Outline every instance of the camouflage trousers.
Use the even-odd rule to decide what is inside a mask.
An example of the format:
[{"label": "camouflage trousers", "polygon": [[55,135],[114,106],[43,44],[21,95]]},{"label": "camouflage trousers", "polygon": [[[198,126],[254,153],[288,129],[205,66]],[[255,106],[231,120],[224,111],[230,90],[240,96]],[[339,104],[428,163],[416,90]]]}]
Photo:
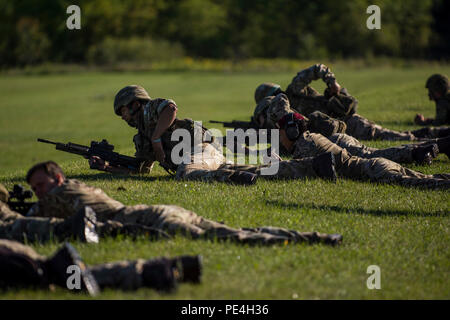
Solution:
[{"label": "camouflage trousers", "polygon": [[335,155],[336,163],[336,168],[338,175],[352,179],[365,180],[384,183],[394,183],[406,186],[415,186],[427,188],[446,189],[450,188],[450,175],[444,174],[427,175],[404,167],[397,163],[384,158],[375,158],[365,159],[357,156],[353,156],[345,149],[339,146],[320,134],[305,132],[296,142],[294,146],[294,157],[314,156],[326,152],[331,152]]},{"label": "camouflage trousers", "polygon": [[[153,265],[155,273],[162,271],[162,268],[158,268],[159,264],[167,265],[171,262],[166,258],[155,258],[150,260],[139,259],[134,261],[122,261],[96,265],[88,267],[98,284],[100,288],[116,288],[124,290],[134,290],[145,286],[142,275],[144,265]],[[0,240],[0,261],[5,260],[5,264],[11,256],[20,258],[21,264],[13,264],[3,267],[8,269],[8,273],[13,274],[17,277],[19,277],[17,285],[26,286],[37,286],[48,285],[47,279],[52,277],[46,273],[46,263],[49,259],[37,253],[30,247],[15,241],[5,240]],[[2,287],[2,278],[2,274],[0,274],[0,287]],[[11,285],[11,279],[6,279]],[[13,268],[17,270],[10,270]],[[23,273],[21,277],[20,273]]]},{"label": "camouflage trousers", "polygon": [[199,153],[191,155],[191,163],[186,164],[182,164],[178,167],[176,175],[177,179],[196,180],[213,181],[211,180],[226,182],[230,180],[230,176],[239,171],[246,171],[254,173],[266,179],[295,179],[316,178],[317,176],[312,166],[313,159],[309,158],[296,160],[282,161],[278,163],[279,167],[273,174],[265,174],[270,172],[265,170],[271,165],[237,165],[227,162],[221,151],[209,144],[203,148],[203,155]]},{"label": "camouflage trousers", "polygon": [[364,145],[360,141],[353,137],[346,134],[334,134],[328,137],[329,140],[342,148],[346,149],[351,155],[356,156],[363,158],[375,158],[380,157],[385,158],[392,161],[400,163],[414,163],[413,150],[420,145],[416,144],[409,144],[398,146],[382,149],[372,148]]},{"label": "camouflage trousers", "polygon": [[411,131],[412,134],[419,138],[431,139],[442,138],[449,136],[450,136],[450,127],[427,127],[423,128]]},{"label": "camouflage trousers", "polygon": [[345,133],[360,140],[402,140],[413,141],[419,139],[410,132],[401,132],[387,129],[382,127],[355,113],[355,114],[346,117],[344,120],[347,126],[346,132]]},{"label": "camouflage trousers", "polygon": [[128,206],[120,210],[109,219],[124,223],[141,224],[150,227],[160,229],[172,235],[179,234],[188,236],[194,239],[198,239],[202,238],[207,239],[228,240],[239,243],[248,244],[257,244],[268,245],[277,243],[300,242],[307,242],[311,243],[318,242],[327,237],[327,235],[316,232],[301,232],[273,227],[266,227],[247,229],[233,228],[221,223],[206,219],[193,212],[178,206],[172,205],[137,205],[133,206]]}]

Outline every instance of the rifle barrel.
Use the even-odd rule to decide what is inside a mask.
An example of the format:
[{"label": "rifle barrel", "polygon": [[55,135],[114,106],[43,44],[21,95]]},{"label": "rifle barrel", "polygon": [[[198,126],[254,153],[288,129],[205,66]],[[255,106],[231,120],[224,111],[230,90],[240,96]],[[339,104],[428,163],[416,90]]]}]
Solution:
[{"label": "rifle barrel", "polygon": [[37,141],[40,142],[51,144],[58,145],[56,144],[58,143],[54,142],[44,139],[38,138]]}]

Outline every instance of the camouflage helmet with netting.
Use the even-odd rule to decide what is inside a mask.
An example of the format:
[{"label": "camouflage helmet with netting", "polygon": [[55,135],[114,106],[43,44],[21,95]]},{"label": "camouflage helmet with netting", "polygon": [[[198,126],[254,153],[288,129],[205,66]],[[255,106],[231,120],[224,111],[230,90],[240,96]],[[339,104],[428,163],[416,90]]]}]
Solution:
[{"label": "camouflage helmet with netting", "polygon": [[255,98],[255,102],[258,103],[264,98],[268,96],[273,96],[281,92],[281,88],[280,85],[272,83],[263,83],[256,88],[254,98]]},{"label": "camouflage helmet with netting", "polygon": [[120,110],[122,106],[125,106],[135,100],[141,99],[146,100],[150,100],[150,97],[144,88],[138,85],[131,85],[123,88],[116,94],[114,102],[114,112],[120,116]]},{"label": "camouflage helmet with netting", "polygon": [[8,201],[9,197],[9,193],[5,187],[1,184],[0,185],[0,201],[6,203]]},{"label": "camouflage helmet with netting", "polygon": [[433,91],[437,92],[441,94],[446,94],[449,89],[449,80],[447,76],[439,74],[435,74],[431,76],[430,76],[427,81],[425,87]]}]

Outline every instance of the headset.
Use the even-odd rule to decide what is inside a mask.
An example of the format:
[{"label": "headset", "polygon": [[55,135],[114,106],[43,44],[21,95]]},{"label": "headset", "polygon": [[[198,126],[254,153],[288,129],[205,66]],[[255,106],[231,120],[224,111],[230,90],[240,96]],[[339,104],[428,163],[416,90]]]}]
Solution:
[{"label": "headset", "polygon": [[290,113],[287,117],[287,118],[284,125],[284,129],[289,140],[294,141],[298,139],[301,134],[307,130],[306,125],[304,121],[296,118],[295,116],[294,118],[294,113]]}]

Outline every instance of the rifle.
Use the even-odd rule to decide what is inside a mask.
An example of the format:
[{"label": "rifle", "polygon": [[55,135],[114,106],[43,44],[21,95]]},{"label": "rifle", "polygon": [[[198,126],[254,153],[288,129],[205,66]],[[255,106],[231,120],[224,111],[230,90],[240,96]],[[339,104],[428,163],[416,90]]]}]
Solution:
[{"label": "rifle", "polygon": [[225,122],[213,120],[208,121],[211,123],[214,123],[223,124],[223,126],[227,128],[240,129],[256,129],[256,130],[260,129],[258,125],[253,121],[243,121],[233,120],[230,122]]},{"label": "rifle", "polygon": [[[25,202],[26,199],[30,199],[33,195],[32,191],[28,190],[25,190],[25,189],[22,185],[16,184],[13,186],[13,190],[9,192],[9,198],[7,202],[7,206],[8,205],[10,209],[23,215],[26,215],[27,213],[30,209],[36,202]],[[15,199],[18,201],[13,201],[11,200]]]},{"label": "rifle", "polygon": [[100,142],[95,141],[91,141],[90,147],[88,146],[72,143],[70,142],[66,144],[57,142],[53,142],[48,140],[38,138],[36,141],[56,145],[56,150],[58,150],[83,156],[87,159],[93,156],[96,156],[104,160],[109,162],[113,166],[120,166],[125,167],[131,170],[137,171],[139,169],[141,161],[136,158],[128,156],[122,155],[113,151],[114,150],[114,146],[108,143],[108,141],[104,139]]},{"label": "rifle", "polygon": [[[244,131],[248,129],[255,129],[258,133],[260,129],[261,129],[258,124],[254,122],[252,117],[252,121],[246,121],[232,120],[231,122],[227,122],[212,120],[208,122],[213,123],[223,124],[224,127],[228,128],[239,129],[243,129]],[[267,132],[267,136],[266,141],[270,141],[270,129],[269,129],[265,132]],[[247,146],[251,146],[248,138],[246,138],[245,141],[245,145]],[[258,144],[259,142],[259,138],[256,143]],[[224,146],[226,146],[225,140],[224,142]],[[235,145],[237,141],[235,138]],[[233,150],[234,153],[237,150]]]},{"label": "rifle", "polygon": [[[56,145],[56,150],[57,150],[80,155],[88,159],[93,156],[96,156],[104,160],[109,162],[109,164],[116,167],[119,166],[127,168],[133,171],[138,171],[142,162],[142,160],[114,152],[114,145],[109,144],[107,140],[103,138],[102,142],[92,141],[90,147],[88,146],[72,143],[70,142],[66,144],[58,142],[54,142],[44,139],[38,138],[36,141]],[[173,175],[173,168],[169,165],[159,163],[169,174]]]}]

